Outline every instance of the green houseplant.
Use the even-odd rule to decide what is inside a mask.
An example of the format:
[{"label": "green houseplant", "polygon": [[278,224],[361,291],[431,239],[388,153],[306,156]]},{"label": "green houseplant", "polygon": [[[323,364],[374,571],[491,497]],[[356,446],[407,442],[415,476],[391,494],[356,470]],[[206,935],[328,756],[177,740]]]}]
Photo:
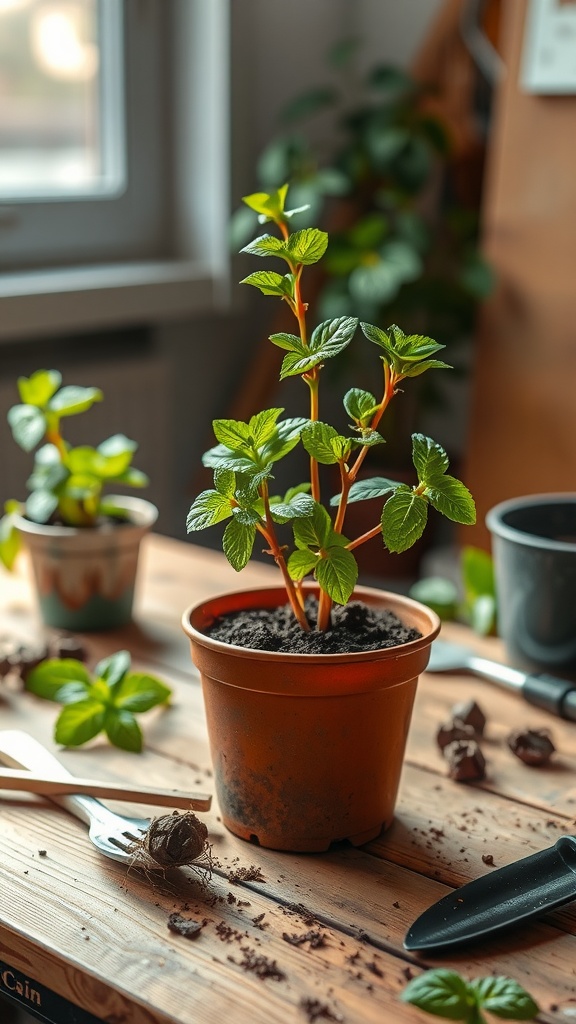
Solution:
[{"label": "green houseplant", "polygon": [[[417,678],[427,662],[430,643],[440,627],[438,617],[415,601],[356,587],[358,572],[354,549],[380,533],[389,551],[400,552],[410,547],[423,533],[430,505],[459,523],[474,522],[474,502],[465,485],[447,473],[448,459],[440,445],[418,433],[412,438],[416,483],[412,486],[386,478],[356,479],[368,450],[385,440],[379,430],[383,416],[403,382],[446,364],[436,357],[442,346],[422,335],[405,335],[397,325],[387,331],[363,322],[361,332],[377,348],[382,370],[380,396],[359,388],[348,389],[342,402],[350,425],[344,434],[320,419],[320,381],[323,364],[346,349],[359,326],[355,317],[340,317],[321,323],[309,334],[302,284],[303,269],[322,260],[328,241],[326,233],[313,227],[290,233],[290,212],[285,209],[288,185],[270,193],[257,193],[244,199],[263,221],[275,223],[279,234],[262,234],[244,249],[260,257],[276,256],[287,265],[287,273],[259,270],[243,281],[287,303],[296,319],[298,334],[273,334],[270,340],[286,352],[280,377],[300,376],[309,391],[309,416],[281,419],[282,409],[266,409],[248,421],[216,420],[213,425],[218,444],[204,455],[204,464],[214,469],[214,487],[202,492],[192,504],[187,521],[189,533],[227,520],[223,541],[225,556],[238,572],[247,564],[258,536],[280,569],[285,588],[220,597],[186,612],[182,623],[192,642],[192,657],[201,670],[217,787],[224,821],[232,830],[263,845],[302,850],[324,849],[335,839],[365,842],[391,821]],[[274,466],[301,443],[310,459],[310,480],[277,497],[271,493]],[[350,540],[344,532],[348,504],[376,496],[383,498],[381,517],[364,535]],[[213,633],[216,626],[256,609],[246,640],[233,633],[222,640]],[[290,608],[287,640],[283,645],[275,626],[261,639],[265,610]],[[327,506],[322,501],[321,467],[339,467],[340,489]],[[376,638],[358,638],[358,619],[367,613],[368,629],[381,620]],[[391,609],[402,621],[399,632],[390,629],[387,610],[379,620],[379,608]],[[262,746],[257,742],[257,727],[263,727]],[[279,534],[288,527],[291,544]]]},{"label": "green houseplant", "polygon": [[20,377],[17,384],[21,401],[9,410],[8,419],[15,442],[26,452],[34,452],[33,470],[27,482],[29,493],[25,502],[11,500],[6,503],[6,514],[0,522],[0,560],[11,570],[24,541],[30,553],[37,586],[40,609],[45,625],[78,630],[112,628],[130,620],[140,540],[157,519],[156,507],[143,499],[103,494],[107,485],[142,487],[148,483],[146,475],[131,465],[137,443],[118,433],[96,446],[73,446],[63,437],[61,420],[86,411],[104,398],[100,388],[63,385],[61,374],[55,370],[37,370],[30,378]]}]

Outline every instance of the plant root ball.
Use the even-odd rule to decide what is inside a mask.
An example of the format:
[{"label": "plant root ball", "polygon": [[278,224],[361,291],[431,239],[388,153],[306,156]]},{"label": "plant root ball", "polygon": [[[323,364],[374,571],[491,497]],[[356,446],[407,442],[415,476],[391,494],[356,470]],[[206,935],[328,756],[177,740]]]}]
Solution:
[{"label": "plant root ball", "polygon": [[173,813],[154,818],[143,837],[137,844],[138,851],[155,866],[166,868],[183,866],[194,863],[205,854],[209,856],[209,847],[207,842],[208,832],[206,825],[192,812],[179,813],[175,810]]}]

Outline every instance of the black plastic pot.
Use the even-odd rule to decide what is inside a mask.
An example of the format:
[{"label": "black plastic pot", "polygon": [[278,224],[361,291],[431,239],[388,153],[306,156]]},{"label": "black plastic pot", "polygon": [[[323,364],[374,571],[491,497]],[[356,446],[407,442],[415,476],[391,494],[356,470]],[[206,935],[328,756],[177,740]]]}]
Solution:
[{"label": "black plastic pot", "polygon": [[549,671],[567,676],[576,676],[576,493],[557,493],[524,496],[500,503],[488,512],[486,522],[491,533],[498,603],[498,627],[512,662],[525,669]]}]

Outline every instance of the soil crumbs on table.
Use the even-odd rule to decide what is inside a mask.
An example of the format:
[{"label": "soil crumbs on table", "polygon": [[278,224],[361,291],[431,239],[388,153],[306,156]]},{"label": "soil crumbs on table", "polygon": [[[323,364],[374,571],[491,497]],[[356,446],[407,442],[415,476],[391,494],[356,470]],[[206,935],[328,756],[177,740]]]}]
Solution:
[{"label": "soil crumbs on table", "polygon": [[[406,626],[392,611],[375,609],[359,601],[354,601],[345,606],[335,605],[332,611],[332,628],[323,633],[313,629],[309,632],[303,631],[297,622],[289,604],[271,609],[248,609],[217,618],[208,631],[211,637],[232,645],[266,651],[305,654],[331,654],[361,652],[396,646],[419,638],[421,634],[416,629]],[[317,600],[309,597],[306,602],[306,610],[310,623],[315,624],[317,617]]]}]

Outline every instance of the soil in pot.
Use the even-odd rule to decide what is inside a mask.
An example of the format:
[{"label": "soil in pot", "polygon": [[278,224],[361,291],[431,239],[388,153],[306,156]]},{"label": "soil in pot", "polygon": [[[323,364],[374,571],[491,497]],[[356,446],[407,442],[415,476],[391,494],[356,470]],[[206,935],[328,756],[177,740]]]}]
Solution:
[{"label": "soil in pot", "polygon": [[[315,631],[304,632],[296,620],[289,604],[275,608],[245,609],[219,617],[208,631],[210,636],[222,642],[252,649],[297,654],[341,654],[388,648],[417,639],[421,634],[414,628],[407,626],[390,610],[372,608],[360,601],[353,601],[346,606],[336,605],[332,611],[332,628],[324,632]],[[316,598],[310,596],[305,603],[308,618],[312,625],[316,622],[318,603]]]}]

